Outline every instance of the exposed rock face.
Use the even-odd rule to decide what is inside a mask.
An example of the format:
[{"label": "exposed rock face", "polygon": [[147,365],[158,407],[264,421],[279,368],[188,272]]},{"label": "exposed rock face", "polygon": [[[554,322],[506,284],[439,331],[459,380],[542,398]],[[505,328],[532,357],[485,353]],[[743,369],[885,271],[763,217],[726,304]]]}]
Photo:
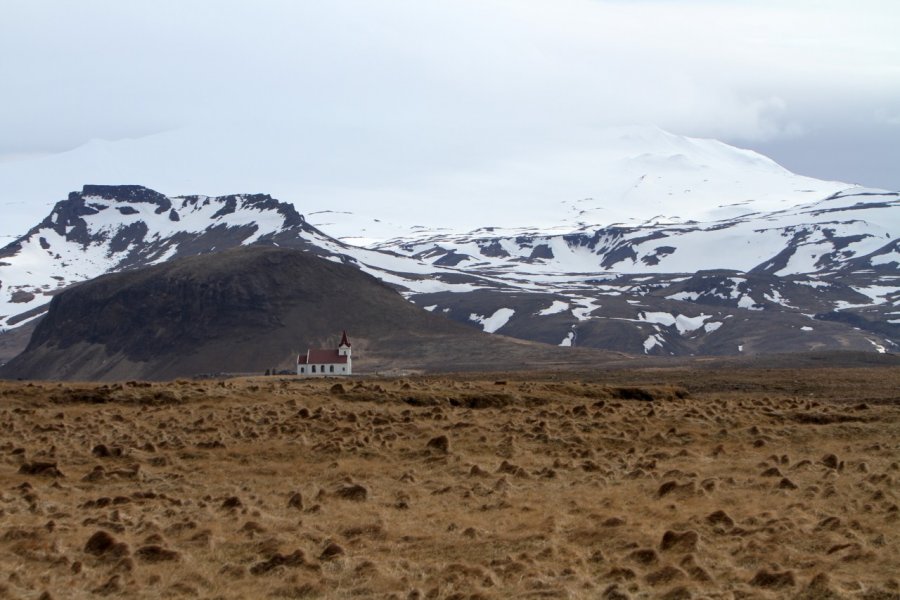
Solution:
[{"label": "exposed rock face", "polygon": [[493,338],[423,310],[404,300],[395,290],[355,268],[299,251],[265,246],[253,246],[186,258],[142,269],[107,275],[71,288],[55,296],[44,319],[38,325],[25,352],[5,366],[0,374],[6,377],[77,379],[162,378],[224,372],[260,372],[270,368],[292,369],[298,352],[310,346],[335,345],[342,328],[352,334],[357,365],[402,364],[412,367],[457,367],[465,368],[465,359],[474,365],[510,345],[514,356],[521,347],[537,355],[558,350]]}]

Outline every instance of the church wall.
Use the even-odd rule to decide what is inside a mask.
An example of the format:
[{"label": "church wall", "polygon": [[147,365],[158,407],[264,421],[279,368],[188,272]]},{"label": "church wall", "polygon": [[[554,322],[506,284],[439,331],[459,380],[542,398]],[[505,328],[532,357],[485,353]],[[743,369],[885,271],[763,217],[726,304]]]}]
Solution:
[{"label": "church wall", "polygon": [[[338,376],[344,376],[352,374],[352,366],[349,357],[347,364],[332,364],[328,363],[311,365],[307,364],[297,364],[297,375],[301,377],[315,377]],[[315,367],[315,372],[312,372],[312,367]],[[332,366],[334,370],[331,370]]]}]

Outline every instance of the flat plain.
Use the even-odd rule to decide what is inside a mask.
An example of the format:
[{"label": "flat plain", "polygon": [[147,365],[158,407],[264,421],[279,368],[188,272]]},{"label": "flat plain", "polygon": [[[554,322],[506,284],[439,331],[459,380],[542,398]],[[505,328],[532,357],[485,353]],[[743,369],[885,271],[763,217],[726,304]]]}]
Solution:
[{"label": "flat plain", "polygon": [[109,384],[0,382],[0,598],[338,598],[349,597],[418,598],[900,598],[900,371],[897,367],[813,368],[717,368],[690,366],[569,372],[469,374],[387,379],[301,380],[285,377]]}]

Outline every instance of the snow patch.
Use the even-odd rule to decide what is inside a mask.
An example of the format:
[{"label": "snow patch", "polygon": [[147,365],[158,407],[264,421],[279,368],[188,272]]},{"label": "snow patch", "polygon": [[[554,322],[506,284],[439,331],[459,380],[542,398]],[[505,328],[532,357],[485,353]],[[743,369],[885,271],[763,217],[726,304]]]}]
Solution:
[{"label": "snow patch", "polygon": [[515,313],[514,309],[506,308],[500,308],[488,317],[481,316],[474,313],[470,314],[469,319],[482,325],[484,332],[493,333],[503,327]]},{"label": "snow patch", "polygon": [[702,314],[695,317],[691,317],[684,315],[675,315],[664,312],[641,312],[637,320],[667,326],[675,326],[678,331],[681,335],[692,332],[703,326],[705,322],[713,316]]},{"label": "snow patch", "polygon": [[653,334],[648,337],[643,343],[644,352],[649,353],[654,347],[658,346],[662,347],[664,342],[664,338],[659,334]]},{"label": "snow patch", "polygon": [[782,305],[788,308],[797,308],[791,305],[785,298],[783,298],[778,290],[772,289],[769,294],[764,294],[764,298],[773,303]]},{"label": "snow patch", "polygon": [[894,251],[874,257],[870,259],[871,265],[875,266],[880,265],[884,265],[892,263],[896,264],[900,264],[900,252],[896,251]]},{"label": "snow patch", "polygon": [[740,308],[744,308],[750,310],[762,310],[762,307],[758,306],[751,297],[746,295],[742,295],[738,301],[737,306]]},{"label": "snow patch", "polygon": [[866,287],[861,286],[852,288],[860,294],[868,296],[872,301],[877,304],[889,302],[887,296],[898,293],[898,288],[890,286],[870,286]]},{"label": "snow patch", "polygon": [[572,301],[579,308],[573,308],[572,311],[573,316],[580,321],[584,321],[589,319],[592,312],[602,306],[597,303],[595,299],[589,298],[573,298]]},{"label": "snow patch", "polygon": [[698,292],[688,292],[684,291],[676,293],[665,297],[668,299],[695,302],[702,295]]},{"label": "snow patch", "polygon": [[558,345],[562,347],[571,347],[575,337],[575,332],[569,331],[566,336]]},{"label": "snow patch", "polygon": [[868,304],[851,303],[843,300],[839,300],[834,303],[834,311],[840,311],[848,309],[861,307],[868,306]]},{"label": "snow patch", "polygon": [[544,309],[535,314],[539,316],[545,316],[555,314],[566,311],[569,307],[569,303],[557,300],[554,300],[550,307]]},{"label": "snow patch", "polygon": [[875,348],[876,352],[883,354],[886,353],[886,347],[880,344],[876,341],[868,338],[866,338]]},{"label": "snow patch", "polygon": [[672,314],[664,312],[640,312],[637,320],[666,326],[673,326],[676,322],[676,318]]},{"label": "snow patch", "polygon": [[706,333],[710,333],[714,332],[720,328],[724,324],[721,322],[709,322],[704,324],[704,329]]},{"label": "snow patch", "polygon": [[696,317],[689,317],[685,315],[678,315],[676,318],[676,327],[680,334],[684,335],[686,333],[692,332],[703,326],[706,320],[707,320],[713,317],[710,315],[701,314]]}]

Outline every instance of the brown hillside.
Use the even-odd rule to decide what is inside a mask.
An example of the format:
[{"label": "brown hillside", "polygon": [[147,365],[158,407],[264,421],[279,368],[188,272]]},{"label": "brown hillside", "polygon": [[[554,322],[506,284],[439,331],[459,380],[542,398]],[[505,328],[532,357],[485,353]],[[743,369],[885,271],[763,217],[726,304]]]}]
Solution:
[{"label": "brown hillside", "polygon": [[296,250],[256,246],[181,259],[148,268],[103,276],[72,288],[54,298],[47,315],[37,327],[26,350],[0,371],[3,377],[99,380],[136,378],[163,379],[209,373],[262,372],[269,368],[292,369],[297,353],[311,346],[335,345],[342,329],[349,331],[354,345],[356,370],[426,369],[458,370],[520,366],[541,362],[594,361],[606,355],[599,352],[580,352],[484,334],[421,309],[403,299],[395,290],[353,267],[330,261]]}]

